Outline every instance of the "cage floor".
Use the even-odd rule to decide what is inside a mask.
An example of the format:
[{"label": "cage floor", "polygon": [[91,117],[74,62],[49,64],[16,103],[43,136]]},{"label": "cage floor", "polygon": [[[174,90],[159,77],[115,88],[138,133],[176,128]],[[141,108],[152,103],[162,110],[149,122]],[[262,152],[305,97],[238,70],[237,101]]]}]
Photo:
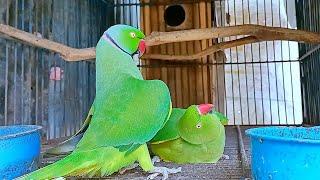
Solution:
[{"label": "cage floor", "polygon": [[[243,165],[241,161],[243,155],[240,150],[239,141],[239,134],[237,130],[236,126],[227,126],[226,129],[226,143],[225,150],[224,154],[229,156],[229,159],[222,159],[215,164],[195,164],[179,165],[172,163],[163,163],[165,162],[156,163],[156,166],[163,166],[171,168],[174,167],[181,167],[183,172],[173,175],[169,175],[169,179],[227,179],[244,179],[248,178],[250,169]],[[118,174],[102,179],[145,179],[149,175],[143,172],[140,168],[136,168],[136,169],[128,171],[122,175]],[[241,137],[243,140],[244,148],[246,152],[245,154],[249,157],[249,139],[245,135],[244,131],[250,127],[244,126],[240,126],[241,133]],[[42,165],[46,165],[52,163],[62,157],[51,157],[49,158],[44,158],[42,161]],[[61,140],[52,141],[48,144],[43,144],[43,151],[48,148],[54,145]]]}]

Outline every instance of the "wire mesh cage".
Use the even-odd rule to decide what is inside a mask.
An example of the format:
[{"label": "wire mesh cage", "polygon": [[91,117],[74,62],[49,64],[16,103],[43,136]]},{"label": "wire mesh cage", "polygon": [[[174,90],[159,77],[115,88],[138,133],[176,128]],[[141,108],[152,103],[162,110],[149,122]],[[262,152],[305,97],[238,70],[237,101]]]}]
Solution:
[{"label": "wire mesh cage", "polygon": [[[272,124],[302,124],[301,97],[300,84],[300,77],[298,43],[285,41],[274,41],[272,42],[261,42],[229,49],[222,52],[216,53],[214,57],[209,57],[191,62],[182,61],[164,62],[152,60],[141,62],[142,71],[147,79],[162,79],[169,85],[174,105],[178,107],[186,107],[191,104],[210,102],[215,104],[219,111],[225,112],[233,124],[261,125]],[[267,26],[293,28],[297,28],[295,8],[295,2],[278,0],[270,1],[233,1],[228,1],[141,1],[140,18],[140,26],[146,34],[156,31],[164,31],[181,30],[195,28],[218,27],[231,26],[245,24],[257,24]],[[189,43],[176,43],[151,49],[151,52],[160,52],[166,54],[187,54],[204,49],[214,43],[235,39],[240,37],[230,37],[217,39],[211,42],[207,41]],[[167,21],[170,8],[176,8],[171,15],[171,21],[185,19],[179,23]],[[124,11],[130,4],[123,3],[118,6]]]},{"label": "wire mesh cage", "polygon": [[[165,61],[154,59],[143,59],[136,63],[146,79],[161,79],[169,86],[174,107],[187,107],[192,104],[212,103],[229,118],[231,125],[290,125],[306,123],[316,123],[319,98],[316,67],[320,52],[313,46],[286,41],[269,41],[240,46],[221,51],[200,59],[190,61],[182,60]],[[100,0],[73,0],[69,1],[55,0],[2,0],[0,6],[0,23],[7,24],[42,37],[74,47],[81,48],[94,46],[105,29],[111,25],[121,23],[141,28],[147,35],[155,31],[172,31],[190,29],[224,27],[246,24],[302,29],[319,32],[319,2],[315,0],[306,1],[276,0],[202,0],[178,1],[156,0],[116,0],[112,1]],[[56,54],[8,39],[0,38],[0,125],[21,124],[38,124],[43,126],[46,131],[44,136],[48,139],[72,135],[81,126],[94,98],[95,88],[95,76],[94,61],[66,62]],[[157,53],[173,55],[187,55],[200,51],[217,43],[235,39],[240,37],[228,37],[209,40],[166,44],[150,48],[147,53]]]}]

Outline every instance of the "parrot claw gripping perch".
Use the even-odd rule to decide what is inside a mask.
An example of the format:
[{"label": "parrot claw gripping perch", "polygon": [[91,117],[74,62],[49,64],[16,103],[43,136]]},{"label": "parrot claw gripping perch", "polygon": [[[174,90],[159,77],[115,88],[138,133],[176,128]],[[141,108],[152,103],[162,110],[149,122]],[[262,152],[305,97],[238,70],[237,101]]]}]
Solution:
[{"label": "parrot claw gripping perch", "polygon": [[157,162],[158,164],[161,160],[160,157],[156,156],[153,156],[152,160],[151,160],[153,165]]},{"label": "parrot claw gripping perch", "polygon": [[57,177],[59,178],[54,178],[54,180],[66,180],[66,178],[62,177]]},{"label": "parrot claw gripping perch", "polygon": [[153,173],[146,178],[149,179],[153,179],[159,175],[162,174],[163,176],[163,180],[167,179],[169,174],[175,174],[181,172],[181,167],[177,168],[172,168],[172,169],[165,167],[154,167],[154,169],[148,173]]},{"label": "parrot claw gripping perch", "polygon": [[[126,167],[119,171],[119,174],[123,174],[129,170],[135,169],[135,168],[139,166],[139,164],[137,163],[135,163],[131,165],[127,167]],[[161,161],[159,157],[158,156],[154,156],[151,161],[153,165],[157,162],[160,162]]]},{"label": "parrot claw gripping perch", "polygon": [[221,159],[225,160],[229,160],[230,159],[229,155],[227,155],[223,154],[221,158]]},{"label": "parrot claw gripping perch", "polygon": [[[146,178],[149,179],[154,179],[156,177],[161,174],[163,175],[163,180],[167,179],[169,174],[173,174],[181,172],[181,167],[175,168],[169,169],[171,168],[163,167],[154,167],[154,169],[148,172],[151,173],[153,173]],[[160,158],[158,156],[154,156],[151,161],[152,161],[153,166],[157,161],[157,163],[160,162]]]},{"label": "parrot claw gripping perch", "polygon": [[119,171],[119,175],[120,173],[121,175],[128,171],[129,170],[135,169],[135,168],[139,166],[139,164],[137,163],[135,163],[131,165],[127,167],[126,167]]}]

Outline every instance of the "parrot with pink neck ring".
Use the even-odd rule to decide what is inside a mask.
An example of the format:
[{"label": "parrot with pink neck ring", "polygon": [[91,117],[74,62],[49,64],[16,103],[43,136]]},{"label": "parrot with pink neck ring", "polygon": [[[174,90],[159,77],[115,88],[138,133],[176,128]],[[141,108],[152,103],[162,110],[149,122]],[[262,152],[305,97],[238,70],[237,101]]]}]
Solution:
[{"label": "parrot with pink neck ring", "polygon": [[74,144],[74,146],[70,146],[69,150],[73,148],[73,151],[66,157],[54,163],[19,178],[22,179],[51,179],[68,176],[98,176],[100,177],[113,174],[123,168],[138,162],[142,169],[150,173],[163,174],[167,176],[170,169],[163,167],[155,167],[152,163],[148,149],[147,144],[165,124],[169,118],[172,110],[171,101],[169,90],[164,82],[157,80],[144,80],[141,73],[133,60],[133,56],[138,53],[142,55],[145,50],[144,34],[139,30],[133,27],[125,25],[114,25],[104,32],[97,45],[96,50],[96,96],[84,125],[79,132],[64,144]]},{"label": "parrot with pink neck ring", "polygon": [[227,155],[223,155],[225,143],[225,131],[224,126],[228,121],[226,117],[220,113],[212,110],[213,106],[212,104],[202,104],[200,105],[192,105],[186,109],[180,109],[174,108],[169,120],[166,124],[149,143],[149,145],[151,152],[158,156],[164,161],[182,164],[189,163],[215,163],[222,157]]}]

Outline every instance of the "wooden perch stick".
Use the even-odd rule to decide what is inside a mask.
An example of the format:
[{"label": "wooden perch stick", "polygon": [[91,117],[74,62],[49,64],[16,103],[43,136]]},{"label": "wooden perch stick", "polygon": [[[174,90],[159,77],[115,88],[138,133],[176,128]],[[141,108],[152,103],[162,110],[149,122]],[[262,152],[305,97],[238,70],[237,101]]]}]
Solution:
[{"label": "wooden perch stick", "polygon": [[221,27],[200,29],[184,30],[180,31],[168,32],[154,32],[149,36],[145,38],[147,46],[153,46],[162,44],[175,42],[190,41],[207,39],[220,38],[225,37],[242,35],[253,36],[261,41],[268,40],[284,40],[302,42],[310,43],[315,44],[320,43],[320,34],[301,30],[283,28],[275,27],[269,27],[258,25],[254,25],[248,24],[246,25],[241,25],[226,27]]},{"label": "wooden perch stick", "polygon": [[[240,26],[210,28],[188,30],[169,32],[153,32],[150,36],[146,37],[146,44],[149,46],[153,46],[167,43],[188,41],[208,39],[242,35],[246,35],[249,37],[242,38],[235,40],[216,44],[198,53],[184,56],[176,56],[157,54],[146,54],[143,58],[163,60],[190,60],[199,58],[213,53],[217,51],[237,46],[256,42],[274,40],[285,40],[302,42],[314,44],[320,44],[320,34],[306,31],[275,27],[268,27],[257,25],[238,25]],[[6,37],[12,38],[31,45],[49,50],[59,54],[67,61],[77,61],[95,58],[95,48],[90,48],[80,49],[74,48],[42,38],[30,33],[25,32],[7,25],[0,24],[0,34],[2,34]]]},{"label": "wooden perch stick", "polygon": [[211,46],[206,49],[195,54],[189,55],[173,55],[153,54],[145,54],[142,58],[148,59],[167,60],[191,60],[198,59],[205,56],[212,54],[221,50],[227,49],[229,48],[238,46],[252,43],[260,41],[255,37],[251,36],[247,37],[246,37],[230,41],[226,42],[219,43]]},{"label": "wooden perch stick", "polygon": [[80,49],[74,48],[46,39],[39,37],[35,35],[12,27],[7,25],[0,24],[0,33],[4,35],[4,37],[7,37],[15,39],[27,44],[52,51],[61,55],[64,60],[69,61],[77,61],[95,58],[95,48],[88,48]]}]

